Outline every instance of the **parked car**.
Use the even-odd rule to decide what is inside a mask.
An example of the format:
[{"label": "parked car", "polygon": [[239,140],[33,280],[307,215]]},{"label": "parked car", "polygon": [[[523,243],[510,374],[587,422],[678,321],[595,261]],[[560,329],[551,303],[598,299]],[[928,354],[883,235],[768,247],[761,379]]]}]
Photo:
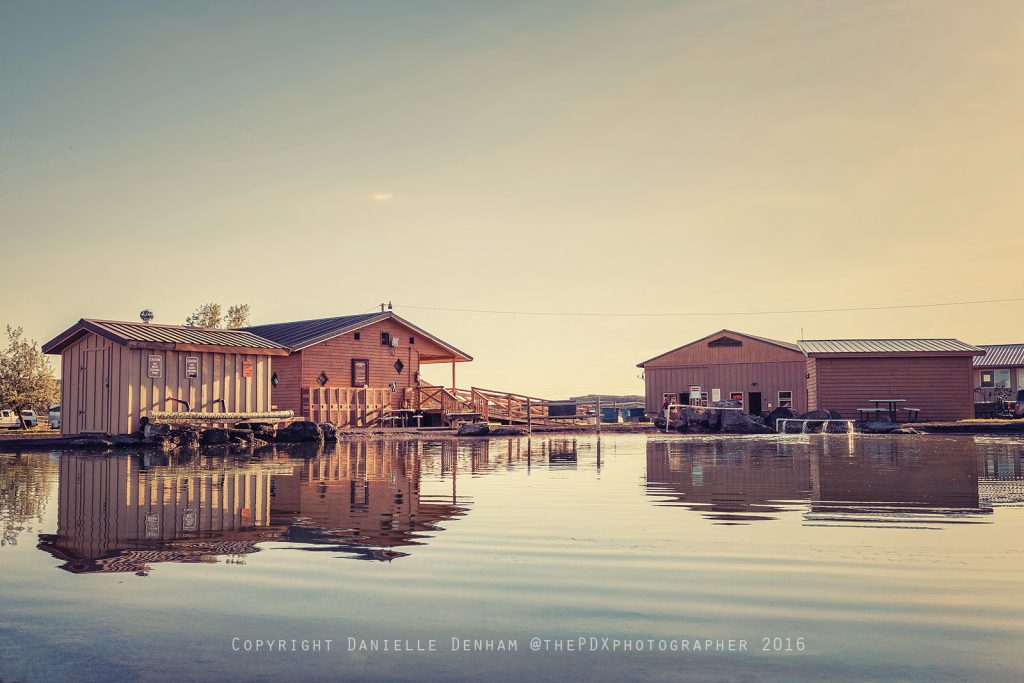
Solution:
[{"label": "parked car", "polygon": [[38,417],[34,410],[29,409],[21,411],[21,415],[24,419],[26,427],[32,428],[38,426]]},{"label": "parked car", "polygon": [[16,429],[20,427],[21,423],[15,411],[11,410],[0,410],[0,428],[5,429]]},{"label": "parked car", "polygon": [[61,405],[50,405],[48,412],[48,416],[51,429],[60,429],[61,423]]}]

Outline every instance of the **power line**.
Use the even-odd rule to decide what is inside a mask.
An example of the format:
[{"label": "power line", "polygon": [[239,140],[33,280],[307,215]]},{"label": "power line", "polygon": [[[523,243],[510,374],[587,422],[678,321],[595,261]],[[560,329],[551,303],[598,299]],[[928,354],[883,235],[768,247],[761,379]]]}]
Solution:
[{"label": "power line", "polygon": [[1017,302],[1024,302],[1024,297],[1011,298],[915,304],[831,308],[752,311],[704,312],[585,312],[563,311],[529,311],[499,310],[420,306],[401,304],[395,304],[395,307],[421,310],[482,314],[567,317],[703,317],[781,315],[840,312],[853,312],[916,309],[942,307]]}]

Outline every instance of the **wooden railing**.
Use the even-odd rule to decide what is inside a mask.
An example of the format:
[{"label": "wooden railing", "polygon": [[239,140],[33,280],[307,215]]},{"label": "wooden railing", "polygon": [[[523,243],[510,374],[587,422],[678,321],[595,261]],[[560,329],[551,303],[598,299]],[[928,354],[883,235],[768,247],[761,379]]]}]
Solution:
[{"label": "wooden railing", "polygon": [[448,415],[472,413],[479,414],[483,421],[541,425],[551,423],[564,423],[575,419],[586,420],[591,413],[587,405],[578,405],[575,415],[556,417],[550,415],[550,407],[554,402],[546,399],[515,393],[473,387],[469,389],[452,389],[431,385],[419,385],[412,393],[409,407],[417,411],[441,413],[446,420]]},{"label": "wooden railing", "polygon": [[391,391],[386,388],[316,387],[303,387],[302,392],[302,401],[307,419],[320,423],[329,422],[340,427],[364,427],[382,424],[384,419],[391,411]]}]

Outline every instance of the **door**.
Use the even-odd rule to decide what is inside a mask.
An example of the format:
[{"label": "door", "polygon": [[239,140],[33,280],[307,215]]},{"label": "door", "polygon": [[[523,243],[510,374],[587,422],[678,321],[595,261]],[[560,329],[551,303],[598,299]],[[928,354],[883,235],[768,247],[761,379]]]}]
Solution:
[{"label": "door", "polygon": [[749,392],[748,394],[749,414],[754,415],[760,415],[762,411],[761,398],[761,392]]},{"label": "door", "polygon": [[107,349],[90,349],[82,351],[82,382],[80,383],[79,402],[80,432],[107,432],[110,388],[109,386],[108,355]]}]

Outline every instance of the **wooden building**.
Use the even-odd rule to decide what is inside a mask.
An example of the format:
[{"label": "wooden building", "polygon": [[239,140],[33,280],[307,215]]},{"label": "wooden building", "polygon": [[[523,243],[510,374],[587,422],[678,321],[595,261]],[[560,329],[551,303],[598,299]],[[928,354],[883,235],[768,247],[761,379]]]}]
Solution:
[{"label": "wooden building", "polygon": [[88,433],[129,434],[140,429],[140,420],[152,411],[265,412],[271,408],[271,357],[284,357],[288,352],[285,347],[245,331],[197,328],[184,326],[82,319],[42,347],[43,352],[61,355],[61,433],[66,436]]},{"label": "wooden building", "polygon": [[762,414],[780,406],[789,407],[797,413],[806,412],[805,357],[797,345],[728,330],[722,330],[637,364],[644,370],[647,413],[659,414],[666,399],[672,403],[689,404],[692,391],[696,397],[694,401],[706,405],[726,399],[738,400],[749,414]]},{"label": "wooden building", "polygon": [[456,384],[455,363],[472,361],[470,356],[390,311],[321,319],[261,325],[243,328],[248,332],[290,349],[291,355],[275,360],[271,377],[273,404],[277,410],[291,410],[298,416],[341,425],[365,425],[384,414],[388,408],[397,409],[410,404],[410,394],[419,387],[421,365],[435,363],[452,363],[452,387]]},{"label": "wooden building", "polygon": [[971,418],[973,414],[973,358],[985,354],[984,350],[955,339],[840,339],[836,340],[801,340],[799,346],[806,356],[808,405],[811,410],[822,408],[837,411],[845,418],[856,419],[860,408],[871,408],[876,400],[903,399],[902,407],[920,409],[920,418],[926,420],[958,420]]},{"label": "wooden building", "polygon": [[981,401],[997,400],[1002,394],[1004,398],[1015,399],[1020,391],[1024,391],[1024,344],[1000,344],[998,345],[978,345],[986,352],[984,356],[975,356],[974,361],[973,386],[976,391],[976,400]]}]

